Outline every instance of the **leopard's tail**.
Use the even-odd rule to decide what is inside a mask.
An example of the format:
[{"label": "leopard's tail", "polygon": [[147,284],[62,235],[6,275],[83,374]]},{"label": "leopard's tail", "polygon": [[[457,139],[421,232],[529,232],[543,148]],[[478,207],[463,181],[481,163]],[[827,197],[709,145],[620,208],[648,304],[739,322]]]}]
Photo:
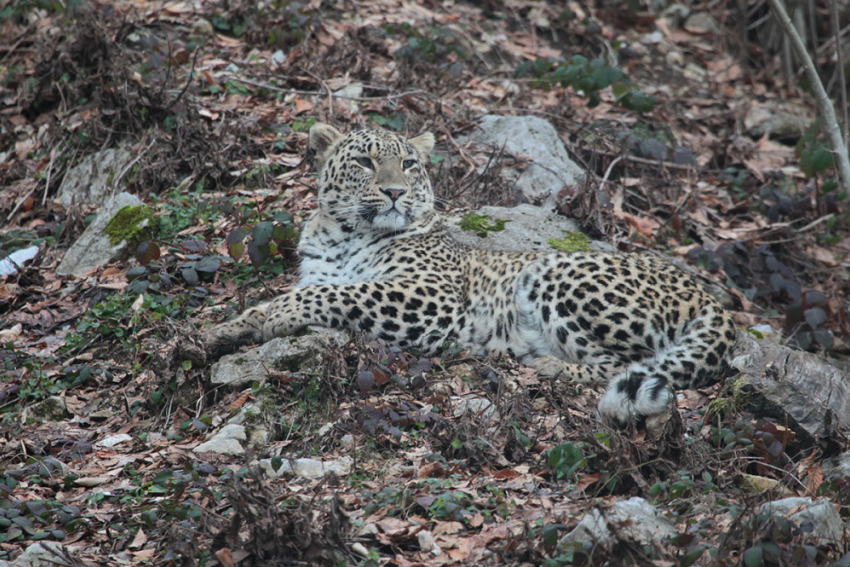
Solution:
[{"label": "leopard's tail", "polygon": [[702,387],[715,382],[722,377],[726,366],[725,360],[735,341],[735,329],[731,316],[713,299],[704,305],[695,318],[686,324],[682,332],[657,349],[655,356],[630,366],[623,372],[613,378],[599,405],[599,410],[602,417],[616,426],[624,427],[633,421],[640,425],[650,418],[667,414],[672,398],[669,386],[676,390]]}]

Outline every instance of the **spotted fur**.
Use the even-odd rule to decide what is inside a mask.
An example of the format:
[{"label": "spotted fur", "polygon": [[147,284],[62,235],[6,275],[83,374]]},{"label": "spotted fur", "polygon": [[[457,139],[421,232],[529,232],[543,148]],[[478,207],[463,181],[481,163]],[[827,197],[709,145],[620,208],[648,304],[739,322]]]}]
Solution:
[{"label": "spotted fur", "polygon": [[298,250],[302,260],[300,279],[295,289],[209,330],[206,341],[211,356],[218,356],[242,344],[291,335],[311,324],[344,329],[432,353],[451,336],[476,355],[507,354],[531,363],[540,373],[592,385],[609,385],[598,409],[604,418],[617,425],[666,415],[671,398],[668,385],[678,389],[703,386],[717,380],[735,336],[732,320],[719,304],[687,275],[663,261],[647,255],[592,253],[512,253],[474,250],[457,243],[442,227],[433,207],[434,196],[425,168],[435,141],[430,133],[409,140],[382,130],[357,131],[344,135],[329,125],[317,124],[310,130],[310,143],[320,167],[318,209],[305,225]]}]

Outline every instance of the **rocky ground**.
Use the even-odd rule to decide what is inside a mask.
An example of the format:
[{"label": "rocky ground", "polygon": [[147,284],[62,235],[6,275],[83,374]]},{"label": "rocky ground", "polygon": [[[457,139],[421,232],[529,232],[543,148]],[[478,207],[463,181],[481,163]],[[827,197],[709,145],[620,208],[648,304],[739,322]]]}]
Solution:
[{"label": "rocky ground", "polygon": [[[0,7],[0,422],[0,565],[441,565],[850,565],[850,452],[850,379],[847,372],[848,210],[803,77],[784,64],[782,42],[762,3],[576,2],[178,2],[52,2],[28,0]],[[664,255],[693,274],[732,311],[742,331],[725,386],[680,394],[679,412],[658,438],[607,429],[595,419],[596,391],[542,380],[516,360],[471,359],[459,346],[432,358],[318,328],[201,366],[184,357],[203,328],[292,284],[299,225],[314,206],[314,171],[306,154],[306,132],[315,121],[437,135],[431,170],[441,207],[458,239],[480,247],[528,249],[617,249]],[[835,94],[840,60],[830,37],[828,3],[809,3],[819,71]]]}]

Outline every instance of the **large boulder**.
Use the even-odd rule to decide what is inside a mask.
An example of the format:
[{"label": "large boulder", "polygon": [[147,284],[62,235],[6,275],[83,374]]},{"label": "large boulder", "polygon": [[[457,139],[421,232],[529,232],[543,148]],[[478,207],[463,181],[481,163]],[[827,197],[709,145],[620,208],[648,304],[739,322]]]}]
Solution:
[{"label": "large boulder", "polygon": [[460,139],[461,143],[471,142],[496,148],[518,157],[529,158],[533,161],[524,172],[520,172],[506,168],[502,168],[502,176],[531,200],[540,202],[545,205],[553,205],[560,190],[577,184],[584,175],[583,170],[571,160],[563,143],[554,127],[544,119],[534,116],[509,116],[485,115],[480,121],[476,130],[467,137]]},{"label": "large boulder", "polygon": [[554,214],[544,207],[539,207],[528,204],[522,204],[512,208],[489,206],[465,214],[449,216],[444,220],[449,231],[458,242],[478,249],[519,252],[540,251],[563,251],[590,250],[609,251],[614,250],[612,245],[602,242],[589,240],[580,230],[578,222],[563,216]]},{"label": "large boulder", "polygon": [[788,451],[812,448],[818,441],[831,439],[837,431],[850,429],[850,375],[832,364],[828,359],[786,347],[767,340],[757,341],[748,334],[741,332],[731,358],[731,366],[741,374],[730,381],[730,388],[736,405],[744,405],[757,416],[775,418],[777,423],[786,424],[797,436]]},{"label": "large boulder", "polygon": [[[147,209],[138,198],[123,191],[110,199],[100,209],[96,218],[68,250],[56,270],[58,275],[72,275],[81,278],[90,272],[127,253],[128,246],[138,242],[132,237],[123,238],[108,234],[112,221],[120,214],[125,216],[128,212],[143,211]],[[151,218],[133,219],[133,227],[123,227],[128,235],[138,235],[140,230],[146,229],[151,222]]]},{"label": "large boulder", "polygon": [[83,158],[80,163],[69,170],[59,189],[59,198],[62,204],[66,209],[75,204],[101,205],[106,202],[116,189],[116,185],[121,182],[121,177],[136,154],[125,148],[116,149],[107,149]]}]

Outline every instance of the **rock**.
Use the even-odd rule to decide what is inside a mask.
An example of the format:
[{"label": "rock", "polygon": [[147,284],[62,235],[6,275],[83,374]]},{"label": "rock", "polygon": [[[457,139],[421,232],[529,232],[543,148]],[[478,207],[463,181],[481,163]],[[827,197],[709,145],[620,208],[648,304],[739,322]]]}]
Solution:
[{"label": "rock", "polygon": [[39,246],[31,246],[29,247],[17,250],[9,254],[0,261],[0,277],[7,276],[18,272],[24,263],[32,259],[38,254]]},{"label": "rock", "polygon": [[795,438],[786,450],[790,454],[813,447],[819,439],[831,439],[837,429],[850,429],[850,376],[823,358],[809,353],[794,350],[767,340],[757,341],[747,333],[739,332],[737,342],[730,360],[730,366],[741,374],[730,380],[727,387],[734,397],[734,404],[743,404],[758,417],[774,417],[778,423],[785,424],[795,433]]},{"label": "rock", "polygon": [[260,459],[259,464],[270,480],[289,474],[293,474],[300,477],[312,480],[323,478],[327,473],[332,472],[339,476],[347,476],[350,472],[353,465],[353,458],[344,456],[337,459],[325,462],[319,460],[307,458],[291,459],[283,459],[280,468],[276,470],[272,467],[272,459]]},{"label": "rock", "polygon": [[[522,204],[512,208],[487,206],[471,213],[447,217],[445,223],[452,236],[460,243],[480,249],[522,252],[535,251],[558,251],[557,245],[578,239],[587,244],[588,249],[603,251],[613,251],[614,247],[606,243],[588,240],[581,232],[577,221],[549,212],[544,208],[526,204]],[[476,231],[475,226],[482,226],[475,220],[482,220],[484,229]]]},{"label": "rock", "polygon": [[683,27],[688,31],[695,34],[705,34],[707,33],[718,34],[722,31],[712,16],[704,12],[697,12],[688,16]]},{"label": "rock", "polygon": [[58,275],[70,275],[81,277],[119,256],[126,249],[126,241],[122,241],[115,245],[111,244],[109,236],[105,232],[109,223],[122,208],[129,207],[142,206],[142,202],[136,197],[123,191],[104,204],[98,213],[97,217],[86,229],[73,245],[68,250],[56,270]]},{"label": "rock", "polygon": [[196,453],[213,452],[219,454],[237,456],[246,453],[241,442],[247,440],[247,436],[245,426],[233,424],[227,424],[220,431],[216,433],[207,441],[195,447],[192,451]]},{"label": "rock", "polygon": [[121,183],[119,177],[127,166],[134,159],[134,152],[124,148],[117,149],[107,149],[86,157],[77,165],[72,168],[65,177],[58,191],[59,198],[63,206],[67,209],[74,204],[103,205],[117,189],[116,183]]},{"label": "rock", "polygon": [[760,511],[767,511],[774,514],[781,514],[799,526],[807,522],[811,522],[814,531],[807,535],[807,539],[826,544],[830,543],[839,545],[843,542],[844,529],[842,520],[834,505],[826,499],[816,500],[806,497],[791,497],[780,500],[769,502],[761,506]]},{"label": "rock", "polygon": [[125,433],[109,436],[96,442],[95,445],[100,447],[111,448],[121,443],[130,442],[134,439],[131,436]]},{"label": "rock", "polygon": [[770,100],[763,103],[751,103],[743,122],[745,134],[755,139],[760,138],[766,134],[771,138],[790,139],[798,139],[810,128],[814,121],[814,117],[811,111],[801,105],[785,101]]},{"label": "rock", "polygon": [[668,6],[661,12],[661,16],[667,20],[668,24],[672,27],[679,27],[683,22],[687,20],[690,15],[691,11],[689,7],[683,4],[675,3]]},{"label": "rock", "polygon": [[352,83],[334,92],[334,96],[338,96],[342,98],[353,99],[359,98],[363,96],[363,87],[362,83]]},{"label": "rock", "polygon": [[454,405],[452,414],[456,417],[468,416],[472,418],[477,422],[488,423],[494,414],[496,408],[488,399],[473,395],[466,396],[453,396],[451,399]]},{"label": "rock", "polygon": [[846,481],[850,481],[850,452],[845,452],[841,454],[824,460],[820,467],[825,480],[837,480],[841,479]]},{"label": "rock", "polygon": [[613,547],[621,538],[642,544],[652,543],[657,545],[665,544],[667,540],[677,534],[676,526],[667,518],[661,515],[656,508],[640,497],[633,497],[627,500],[617,502],[607,508],[594,508],[581,520],[574,530],[564,536],[558,543],[558,547],[562,549],[579,542],[594,545],[600,544],[606,547]]},{"label": "rock", "polygon": [[354,444],[354,437],[350,434],[345,434],[340,440],[340,446],[344,448],[351,448]]},{"label": "rock", "polygon": [[11,563],[12,567],[59,567],[72,564],[64,560],[66,549],[59,542],[43,541],[32,544],[27,547],[25,551],[13,561]]},{"label": "rock", "polygon": [[270,369],[289,369],[296,370],[301,366],[317,365],[329,347],[343,345],[350,339],[346,333],[321,327],[310,327],[307,335],[277,338],[244,353],[236,353],[222,357],[211,369],[211,382],[216,385],[226,385],[237,387],[265,380]]},{"label": "rock", "polygon": [[65,400],[59,396],[50,396],[24,409],[28,418],[34,418],[41,422],[62,420],[72,416],[65,406]]},{"label": "rock", "polygon": [[420,549],[424,552],[429,552],[436,556],[440,554],[442,550],[436,542],[436,540],[432,532],[427,530],[423,530],[417,533],[417,538]]},{"label": "rock", "polygon": [[203,18],[198,18],[190,25],[190,33],[192,36],[204,38],[213,38],[215,35],[215,30],[211,22]]},{"label": "rock", "polygon": [[461,143],[471,142],[501,149],[510,154],[534,160],[523,173],[506,168],[502,168],[502,177],[513,184],[531,200],[539,200],[547,205],[554,205],[556,197],[561,188],[575,186],[585,173],[569,157],[565,147],[553,126],[547,121],[535,116],[507,116],[485,115],[481,120],[476,131],[467,137],[463,138]]}]

